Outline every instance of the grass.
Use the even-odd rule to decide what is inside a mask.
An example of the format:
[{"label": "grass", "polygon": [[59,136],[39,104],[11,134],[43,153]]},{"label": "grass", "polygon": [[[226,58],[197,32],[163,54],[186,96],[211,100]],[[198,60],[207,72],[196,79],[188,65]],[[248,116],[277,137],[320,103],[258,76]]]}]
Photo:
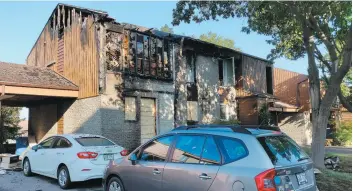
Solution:
[{"label": "grass", "polygon": [[[352,155],[333,153],[326,153],[326,156],[338,156],[340,160],[340,168],[336,171],[331,170],[327,169],[321,169],[319,170],[323,173],[317,174],[316,173],[316,177],[317,185],[320,191],[351,191],[352,189]],[[310,148],[307,147],[303,147],[304,151],[310,156],[311,156],[311,152]]]},{"label": "grass", "polygon": [[320,191],[351,191],[352,189],[351,185],[352,185],[352,173],[338,172],[326,169],[321,169],[322,173],[318,174],[316,174],[316,182],[318,187]]}]

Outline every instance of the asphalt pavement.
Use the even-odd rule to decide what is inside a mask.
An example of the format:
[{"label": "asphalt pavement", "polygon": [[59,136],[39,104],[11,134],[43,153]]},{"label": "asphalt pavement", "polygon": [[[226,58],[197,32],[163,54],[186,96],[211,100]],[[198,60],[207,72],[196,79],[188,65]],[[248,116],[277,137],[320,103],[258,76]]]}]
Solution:
[{"label": "asphalt pavement", "polygon": [[[0,191],[63,191],[57,184],[57,180],[39,175],[35,175],[31,177],[25,177],[22,172],[11,171],[7,171],[6,175],[0,175]],[[70,191],[102,191],[101,180],[90,180],[90,181],[75,183],[73,184],[71,189],[67,189]]]},{"label": "asphalt pavement", "polygon": [[333,153],[344,154],[348,154],[352,155],[352,148],[350,147],[339,147],[331,146],[329,147],[325,147],[326,151],[326,153]]}]

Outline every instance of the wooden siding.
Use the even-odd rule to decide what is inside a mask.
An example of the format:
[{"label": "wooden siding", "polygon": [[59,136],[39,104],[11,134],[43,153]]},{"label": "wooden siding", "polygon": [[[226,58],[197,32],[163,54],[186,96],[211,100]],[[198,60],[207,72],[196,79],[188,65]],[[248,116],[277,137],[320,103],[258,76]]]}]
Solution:
[{"label": "wooden siding", "polygon": [[258,114],[257,110],[258,104],[257,98],[247,98],[243,99],[238,99],[238,118],[243,125],[249,125],[258,124]]},{"label": "wooden siding", "polygon": [[82,29],[81,19],[74,11],[72,14],[72,18],[79,18],[74,20],[70,29],[65,30],[64,35],[65,40],[64,43],[65,48],[64,51],[65,55],[64,60],[64,76],[70,80],[74,83],[79,86],[79,98],[83,98],[95,96],[99,94],[98,89],[98,61],[99,57],[98,54],[96,33],[93,16],[84,17],[86,24],[86,29]]},{"label": "wooden siding", "polygon": [[[274,68],[274,95],[282,101],[289,104],[294,105],[296,105],[300,107],[300,111],[308,111],[310,108],[309,85],[308,76],[306,75],[290,71],[284,70],[285,69]],[[298,87],[298,83],[300,83],[299,85]]]},{"label": "wooden siding", "polygon": [[266,66],[270,66],[266,62],[246,56],[243,56],[242,63],[242,87],[246,90],[253,92],[267,93],[266,76]]},{"label": "wooden siding", "polygon": [[[67,7],[59,6],[60,8],[56,10],[44,28],[33,48],[27,58],[27,64],[30,65],[42,67],[46,67],[49,63],[56,62],[54,66],[50,67],[74,83],[79,87],[79,98],[84,98],[96,96],[99,94],[98,89],[98,63],[99,59],[98,48],[98,37],[93,16],[81,13],[80,11]],[[61,27],[64,31],[63,37],[60,41],[58,37],[58,32]]]}]

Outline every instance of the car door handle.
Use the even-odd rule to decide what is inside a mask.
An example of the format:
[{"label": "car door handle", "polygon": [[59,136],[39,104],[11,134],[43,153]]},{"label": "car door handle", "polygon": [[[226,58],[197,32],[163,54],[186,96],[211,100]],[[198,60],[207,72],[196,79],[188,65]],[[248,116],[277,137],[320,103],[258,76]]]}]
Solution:
[{"label": "car door handle", "polygon": [[199,178],[203,180],[206,180],[211,179],[213,178],[204,173],[203,172],[200,176],[199,174]]},{"label": "car door handle", "polygon": [[162,173],[157,169],[154,169],[153,172],[154,175],[158,175]]}]

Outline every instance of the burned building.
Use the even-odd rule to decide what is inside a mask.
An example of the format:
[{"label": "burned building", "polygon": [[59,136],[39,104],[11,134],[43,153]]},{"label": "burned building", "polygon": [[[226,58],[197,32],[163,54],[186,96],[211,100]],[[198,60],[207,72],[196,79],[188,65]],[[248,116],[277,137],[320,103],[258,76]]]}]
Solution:
[{"label": "burned building", "polygon": [[259,124],[258,115],[258,109],[261,103],[270,104],[273,99],[272,68],[272,62],[231,49],[219,46],[186,36],[165,33],[154,29],[125,23],[120,23],[109,16],[107,12],[62,4],[58,4],[52,13],[27,58],[27,67],[41,68],[49,69],[75,85],[77,94],[66,99],[45,99],[35,104],[23,104],[29,108],[29,135],[35,143],[48,135],[66,133],[89,133],[103,135],[128,149],[133,149],[143,142],[158,134],[168,131],[179,125],[202,123],[211,123],[217,120],[227,120],[236,119],[245,124]]}]

